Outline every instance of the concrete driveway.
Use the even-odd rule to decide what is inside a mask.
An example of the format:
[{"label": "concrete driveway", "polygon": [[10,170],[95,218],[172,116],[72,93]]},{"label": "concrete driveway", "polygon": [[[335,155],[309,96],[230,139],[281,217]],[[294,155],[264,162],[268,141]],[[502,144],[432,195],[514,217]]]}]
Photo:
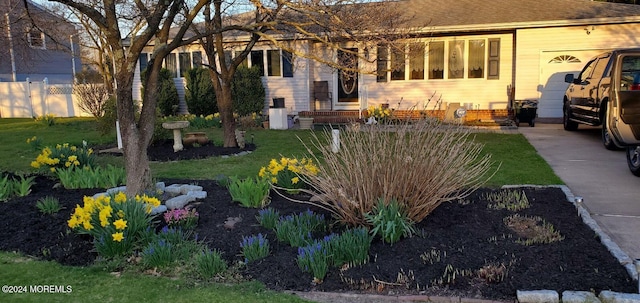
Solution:
[{"label": "concrete driveway", "polygon": [[631,174],[627,166],[625,151],[611,151],[604,148],[601,142],[599,128],[580,125],[577,131],[572,132],[564,131],[561,124],[537,124],[533,128],[525,126],[518,128],[519,133],[523,134],[569,188],[574,195],[583,197],[583,204],[604,232],[632,259],[640,259],[640,178]]}]

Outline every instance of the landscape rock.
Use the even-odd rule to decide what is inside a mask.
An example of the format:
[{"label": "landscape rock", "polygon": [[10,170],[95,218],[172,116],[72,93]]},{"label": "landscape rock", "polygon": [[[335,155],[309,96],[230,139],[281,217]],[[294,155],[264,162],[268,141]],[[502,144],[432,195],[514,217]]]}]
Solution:
[{"label": "landscape rock", "polygon": [[562,294],[562,302],[565,303],[600,303],[600,301],[596,296],[594,293],[586,291],[564,291]]},{"label": "landscape rock", "polygon": [[599,295],[600,301],[604,303],[640,303],[640,294],[636,294],[624,293],[609,291],[601,291]]},{"label": "landscape rock", "polygon": [[178,195],[181,194],[181,184],[173,184],[169,186],[166,186],[164,191],[167,193],[174,195]]},{"label": "landscape rock", "polygon": [[119,192],[126,192],[126,186],[121,186],[119,187],[118,187],[107,189],[106,193],[109,194],[115,194]]},{"label": "landscape rock", "polygon": [[163,213],[166,211],[167,211],[167,206],[163,205],[161,205],[152,209],[150,214],[153,215],[155,215]]},{"label": "landscape rock", "polygon": [[518,302],[523,303],[556,303],[560,302],[559,294],[555,291],[551,290],[542,290],[524,291],[518,290],[516,295]]},{"label": "landscape rock", "polygon": [[179,209],[184,208],[185,205],[196,200],[196,198],[189,196],[185,195],[182,195],[169,199],[165,202],[166,207],[169,209]]},{"label": "landscape rock", "polygon": [[195,198],[196,199],[204,199],[207,197],[207,193],[208,192],[200,190],[202,191],[191,191],[187,193],[187,196],[190,196]]},{"label": "landscape rock", "polygon": [[187,194],[192,191],[202,191],[203,189],[203,187],[202,186],[192,185],[184,185],[180,186],[180,194]]}]

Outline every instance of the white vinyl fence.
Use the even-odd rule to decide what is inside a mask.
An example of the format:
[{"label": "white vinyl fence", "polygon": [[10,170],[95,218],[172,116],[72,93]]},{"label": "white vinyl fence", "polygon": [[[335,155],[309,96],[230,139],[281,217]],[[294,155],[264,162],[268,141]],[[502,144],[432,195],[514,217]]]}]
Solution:
[{"label": "white vinyl fence", "polygon": [[62,84],[50,85],[46,81],[38,82],[32,82],[28,81],[22,82],[0,82],[0,118],[38,117],[48,114],[52,114],[59,117],[91,116],[78,107],[78,98],[73,93],[73,84]]}]

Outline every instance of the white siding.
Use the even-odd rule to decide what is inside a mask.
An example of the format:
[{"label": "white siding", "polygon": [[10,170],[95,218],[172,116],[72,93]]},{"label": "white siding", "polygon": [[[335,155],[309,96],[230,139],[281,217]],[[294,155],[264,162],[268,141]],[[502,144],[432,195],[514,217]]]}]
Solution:
[{"label": "white siding", "polygon": [[[640,42],[635,37],[640,36],[640,27],[636,24],[578,26],[535,29],[523,29],[517,31],[517,52],[515,60],[516,82],[516,99],[540,99],[538,114],[541,117],[551,117],[556,118],[562,116],[562,94],[558,95],[558,88],[564,78],[563,73],[576,72],[580,70],[589,58],[603,51],[615,48],[621,48],[640,47]],[[572,55],[581,60],[582,64],[566,64],[566,70],[562,72],[562,67],[548,65],[550,58],[558,54]]]}]

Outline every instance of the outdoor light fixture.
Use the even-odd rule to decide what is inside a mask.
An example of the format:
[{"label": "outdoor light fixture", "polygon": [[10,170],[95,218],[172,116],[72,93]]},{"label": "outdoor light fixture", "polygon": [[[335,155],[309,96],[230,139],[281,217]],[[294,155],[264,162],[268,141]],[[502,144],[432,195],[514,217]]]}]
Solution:
[{"label": "outdoor light fixture", "polygon": [[587,35],[591,35],[589,34],[596,29],[595,28],[594,26],[586,26],[584,29]]},{"label": "outdoor light fixture", "polygon": [[575,205],[576,203],[576,208],[578,212],[578,216],[580,216],[580,209],[584,208],[583,207],[583,198],[580,196],[575,196],[574,199]]}]

